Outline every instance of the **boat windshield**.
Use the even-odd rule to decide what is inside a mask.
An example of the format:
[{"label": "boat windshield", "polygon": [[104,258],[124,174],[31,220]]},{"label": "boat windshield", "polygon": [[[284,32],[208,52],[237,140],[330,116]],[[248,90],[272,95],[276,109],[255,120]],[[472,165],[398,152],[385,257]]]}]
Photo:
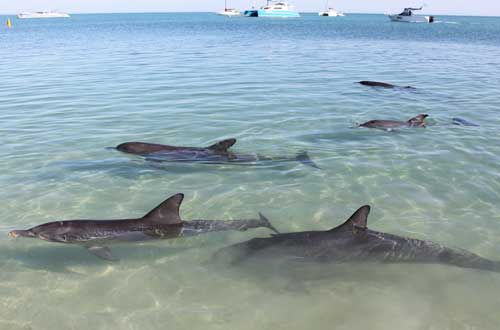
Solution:
[{"label": "boat windshield", "polygon": [[404,8],[404,11],[398,15],[402,16],[412,16],[412,11],[419,10],[423,9],[422,8],[422,7],[418,8]]}]

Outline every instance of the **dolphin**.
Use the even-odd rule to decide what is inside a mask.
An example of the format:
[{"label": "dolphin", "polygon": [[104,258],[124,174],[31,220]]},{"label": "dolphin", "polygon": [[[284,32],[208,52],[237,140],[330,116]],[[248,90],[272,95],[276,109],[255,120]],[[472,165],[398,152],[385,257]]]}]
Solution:
[{"label": "dolphin", "polygon": [[375,87],[390,88],[410,89],[416,89],[415,87],[409,86],[399,86],[388,83],[383,82],[371,81],[360,81],[359,84],[367,86]]},{"label": "dolphin", "polygon": [[479,127],[480,125],[473,123],[462,118],[457,117],[453,117],[455,118],[452,118],[452,123],[455,125],[464,126],[468,126]]},{"label": "dolphin", "polygon": [[215,260],[229,262],[234,265],[242,262],[252,257],[257,258],[268,257],[272,260],[285,259],[323,263],[359,263],[363,262],[441,264],[491,271],[500,272],[500,261],[488,260],[466,250],[450,248],[430,241],[409,238],[371,230],[367,228],[367,218],[370,211],[370,206],[366,205],[358,209],[345,223],[327,231],[311,231],[276,234],[266,238],[256,238],[221,249],[215,255]]},{"label": "dolphin", "polygon": [[294,158],[278,157],[268,157],[256,155],[252,155],[236,154],[228,150],[232,146],[236,143],[236,139],[232,138],[220,141],[208,147],[201,148],[197,147],[190,147],[174,146],[150,143],[142,142],[126,142],[117,146],[116,149],[123,152],[143,156],[148,160],[162,162],[194,162],[218,164],[222,163],[241,164],[249,164],[261,161],[298,161],[310,167],[319,168],[309,157],[306,151],[298,153]]},{"label": "dolphin", "polygon": [[244,231],[252,228],[265,227],[278,232],[270,223],[268,219],[259,213],[260,219],[238,220],[198,220],[184,221],[180,218],[179,211],[180,205],[184,197],[183,193],[178,193],[167,199],[141,218],[117,220],[64,220],[42,224],[26,230],[14,230],[8,233],[12,238],[24,237],[38,238],[50,242],[82,245],[91,253],[106,260],[117,260],[107,245],[115,243],[147,241],[157,239],[167,239],[185,236],[191,236],[209,232],[232,230]]},{"label": "dolphin", "polygon": [[398,128],[406,128],[421,127],[425,127],[424,121],[428,114],[420,114],[406,121],[380,120],[371,120],[361,124],[357,126],[359,127],[372,128],[376,128],[381,129],[390,130]]}]

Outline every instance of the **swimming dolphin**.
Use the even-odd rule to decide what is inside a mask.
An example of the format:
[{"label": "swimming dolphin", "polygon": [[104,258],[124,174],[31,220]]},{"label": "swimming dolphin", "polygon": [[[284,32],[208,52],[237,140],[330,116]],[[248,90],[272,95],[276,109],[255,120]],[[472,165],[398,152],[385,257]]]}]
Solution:
[{"label": "swimming dolphin", "polygon": [[65,220],[47,223],[25,230],[13,230],[8,235],[12,237],[28,237],[37,238],[51,242],[82,245],[95,255],[108,260],[116,260],[107,245],[114,243],[133,242],[157,239],[168,239],[183,236],[191,236],[209,232],[231,230],[244,231],[251,228],[266,227],[274,231],[278,232],[263,215],[259,213],[260,219],[238,220],[229,221],[225,220],[198,220],[182,221],[178,212],[184,196],[181,192],[169,198],[141,218],[118,220]]},{"label": "swimming dolphin", "polygon": [[407,121],[379,120],[371,120],[361,124],[357,126],[359,127],[374,128],[390,130],[397,128],[406,128],[421,127],[425,127],[424,121],[428,114],[420,114],[412,118]]},{"label": "swimming dolphin", "polygon": [[236,154],[228,150],[232,146],[236,143],[236,139],[232,138],[220,141],[208,147],[203,148],[191,147],[174,146],[141,142],[128,142],[118,145],[116,149],[123,152],[143,156],[148,160],[161,162],[165,161],[174,162],[189,162],[212,163],[218,164],[223,163],[247,164],[251,163],[255,163],[259,161],[298,161],[308,166],[319,168],[309,157],[306,151],[298,153],[294,158],[278,157],[268,157],[256,155],[252,155]]},{"label": "swimming dolphin", "polygon": [[415,87],[409,86],[404,86],[404,87],[391,84],[382,82],[372,81],[361,81],[358,83],[367,86],[375,87],[390,88],[395,88],[412,89],[416,89]]},{"label": "swimming dolphin", "polygon": [[479,127],[480,125],[473,123],[462,118],[456,117],[452,118],[453,125],[465,126],[468,126]]},{"label": "swimming dolphin", "polygon": [[356,263],[363,262],[443,264],[466,268],[470,268],[500,272],[500,262],[486,259],[465,250],[449,248],[433,242],[399,236],[367,229],[367,218],[370,211],[370,206],[366,205],[358,209],[345,223],[327,231],[311,231],[276,234],[266,238],[256,238],[221,249],[215,255],[216,260],[229,262],[234,265],[252,257],[257,258],[284,258],[296,261],[310,261],[322,263]]}]

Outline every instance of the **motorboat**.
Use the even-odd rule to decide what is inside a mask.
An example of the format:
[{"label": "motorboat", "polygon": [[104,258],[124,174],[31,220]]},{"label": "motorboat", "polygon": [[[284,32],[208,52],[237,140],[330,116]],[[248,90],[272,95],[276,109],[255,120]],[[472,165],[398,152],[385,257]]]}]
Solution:
[{"label": "motorboat", "polygon": [[221,11],[217,12],[218,15],[229,16],[227,17],[240,16],[241,14],[241,12],[240,11],[236,9],[230,8],[227,7],[227,0],[225,0],[225,6],[223,11]]},{"label": "motorboat", "polygon": [[245,16],[250,17],[300,17],[300,14],[294,10],[294,6],[290,5],[285,2],[277,2],[273,4],[268,4],[272,1],[268,0],[266,5],[257,10],[256,9],[246,10],[244,13]]},{"label": "motorboat", "polygon": [[329,7],[329,1],[327,0],[325,8],[325,11],[319,12],[318,14],[319,16],[334,17],[341,16],[345,16],[344,13],[338,11],[331,7]]},{"label": "motorboat", "polygon": [[328,10],[321,12],[318,13],[319,16],[338,17],[336,16],[345,16],[344,13],[338,11],[333,8],[328,8]]},{"label": "motorboat", "polygon": [[24,12],[17,15],[18,19],[39,18],[67,18],[71,16],[69,14],[55,11],[47,10],[43,10],[45,11],[31,12]]},{"label": "motorboat", "polygon": [[403,22],[426,23],[430,23],[434,22],[434,16],[430,16],[416,15],[413,14],[413,11],[417,11],[422,10],[422,7],[418,8],[404,8],[403,12],[399,14],[394,14],[388,15],[391,21],[398,22]]}]

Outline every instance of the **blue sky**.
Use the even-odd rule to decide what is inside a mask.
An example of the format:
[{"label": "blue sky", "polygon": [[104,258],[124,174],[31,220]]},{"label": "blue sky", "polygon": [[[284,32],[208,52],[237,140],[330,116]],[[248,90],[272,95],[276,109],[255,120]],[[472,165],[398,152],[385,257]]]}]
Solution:
[{"label": "blue sky", "polygon": [[[143,12],[214,11],[219,10],[224,7],[224,0],[112,0],[0,0],[0,14],[11,14],[23,11],[29,11],[45,9],[55,9],[71,13],[127,12]],[[330,4],[339,10],[347,12],[368,13],[382,13],[397,12],[405,6],[419,6],[423,3],[427,4],[423,13],[459,15],[487,15],[500,16],[500,0],[376,0],[331,0]],[[303,12],[317,12],[325,7],[325,0],[293,0],[297,10]],[[253,0],[228,0],[228,4],[241,10],[251,7]],[[263,4],[265,0],[261,0],[257,4]]]}]

